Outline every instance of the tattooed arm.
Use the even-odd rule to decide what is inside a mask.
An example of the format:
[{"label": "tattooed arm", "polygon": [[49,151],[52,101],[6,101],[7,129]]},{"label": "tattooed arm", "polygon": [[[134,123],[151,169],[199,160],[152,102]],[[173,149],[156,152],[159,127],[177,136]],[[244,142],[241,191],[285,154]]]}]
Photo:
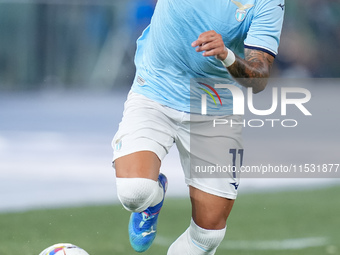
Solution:
[{"label": "tattooed arm", "polygon": [[[249,49],[245,49],[245,59],[236,56],[236,60],[231,66],[227,68],[230,74],[242,85],[246,87],[252,87],[255,94],[261,91],[266,87],[270,72],[274,59],[274,57],[267,53],[257,50]],[[196,41],[192,43],[192,47],[197,47],[196,50],[198,52],[203,52],[203,56],[216,56],[216,59],[223,60],[227,57],[228,53],[226,49],[223,41],[222,36],[214,31],[208,31],[203,33],[202,33]]]},{"label": "tattooed arm", "polygon": [[261,92],[266,87],[268,78],[269,78],[271,68],[274,60],[273,56],[269,54],[259,50],[245,49],[245,59],[239,58],[241,57],[236,56],[236,61],[231,66],[227,68],[230,74],[242,85],[246,87],[252,87],[254,93]]}]

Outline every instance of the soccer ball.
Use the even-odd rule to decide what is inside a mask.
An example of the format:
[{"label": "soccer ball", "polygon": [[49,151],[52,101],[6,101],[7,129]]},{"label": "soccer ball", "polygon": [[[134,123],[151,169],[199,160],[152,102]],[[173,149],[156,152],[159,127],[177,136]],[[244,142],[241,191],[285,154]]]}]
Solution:
[{"label": "soccer ball", "polygon": [[86,251],[79,247],[75,245],[67,243],[60,243],[51,246],[47,248],[38,255],[89,255]]}]

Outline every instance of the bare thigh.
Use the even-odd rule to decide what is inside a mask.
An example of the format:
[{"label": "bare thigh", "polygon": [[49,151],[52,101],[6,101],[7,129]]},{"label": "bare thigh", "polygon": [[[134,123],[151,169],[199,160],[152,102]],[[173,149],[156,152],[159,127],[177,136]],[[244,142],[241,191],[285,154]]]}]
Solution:
[{"label": "bare thigh", "polygon": [[121,178],[144,178],[151,179],[157,181],[161,164],[161,162],[157,155],[153,152],[149,151],[141,151],[129,154],[116,159],[115,161],[116,177]]}]

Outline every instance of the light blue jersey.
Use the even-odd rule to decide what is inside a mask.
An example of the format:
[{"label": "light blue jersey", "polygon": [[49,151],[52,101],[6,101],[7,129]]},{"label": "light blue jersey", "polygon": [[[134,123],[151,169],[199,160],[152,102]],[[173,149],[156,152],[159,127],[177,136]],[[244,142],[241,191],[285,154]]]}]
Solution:
[{"label": "light blue jersey", "polygon": [[[191,47],[191,43],[196,40],[201,33],[212,30],[222,35],[225,45],[240,57],[244,57],[244,47],[258,49],[275,56],[278,49],[284,13],[284,0],[215,0],[211,1],[205,0],[158,0],[155,11],[150,24],[145,30],[137,42],[137,49],[135,57],[136,75],[133,83],[132,90],[166,106],[185,112],[199,113],[201,108],[200,98],[201,90],[193,91],[197,100],[193,100],[193,93],[190,89],[190,82],[197,78],[225,79],[221,82],[237,85],[221,62],[213,57],[205,57],[195,51],[195,48]],[[224,105],[223,110],[216,108],[214,103],[208,103],[207,113],[215,115],[227,115],[232,114],[232,96],[229,90],[225,89],[218,92]],[[213,87],[215,84],[207,84]]]}]

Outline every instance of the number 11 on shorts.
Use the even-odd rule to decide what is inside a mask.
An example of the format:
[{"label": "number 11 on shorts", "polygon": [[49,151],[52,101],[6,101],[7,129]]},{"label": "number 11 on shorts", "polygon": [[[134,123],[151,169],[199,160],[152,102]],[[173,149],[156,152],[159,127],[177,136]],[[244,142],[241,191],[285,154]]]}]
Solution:
[{"label": "number 11 on shorts", "polygon": [[233,172],[233,178],[236,178],[237,169],[236,166],[236,162],[238,157],[237,157],[239,154],[239,158],[240,166],[239,164],[240,168],[243,164],[243,159],[244,149],[231,149],[230,148],[229,153],[232,154]]}]

